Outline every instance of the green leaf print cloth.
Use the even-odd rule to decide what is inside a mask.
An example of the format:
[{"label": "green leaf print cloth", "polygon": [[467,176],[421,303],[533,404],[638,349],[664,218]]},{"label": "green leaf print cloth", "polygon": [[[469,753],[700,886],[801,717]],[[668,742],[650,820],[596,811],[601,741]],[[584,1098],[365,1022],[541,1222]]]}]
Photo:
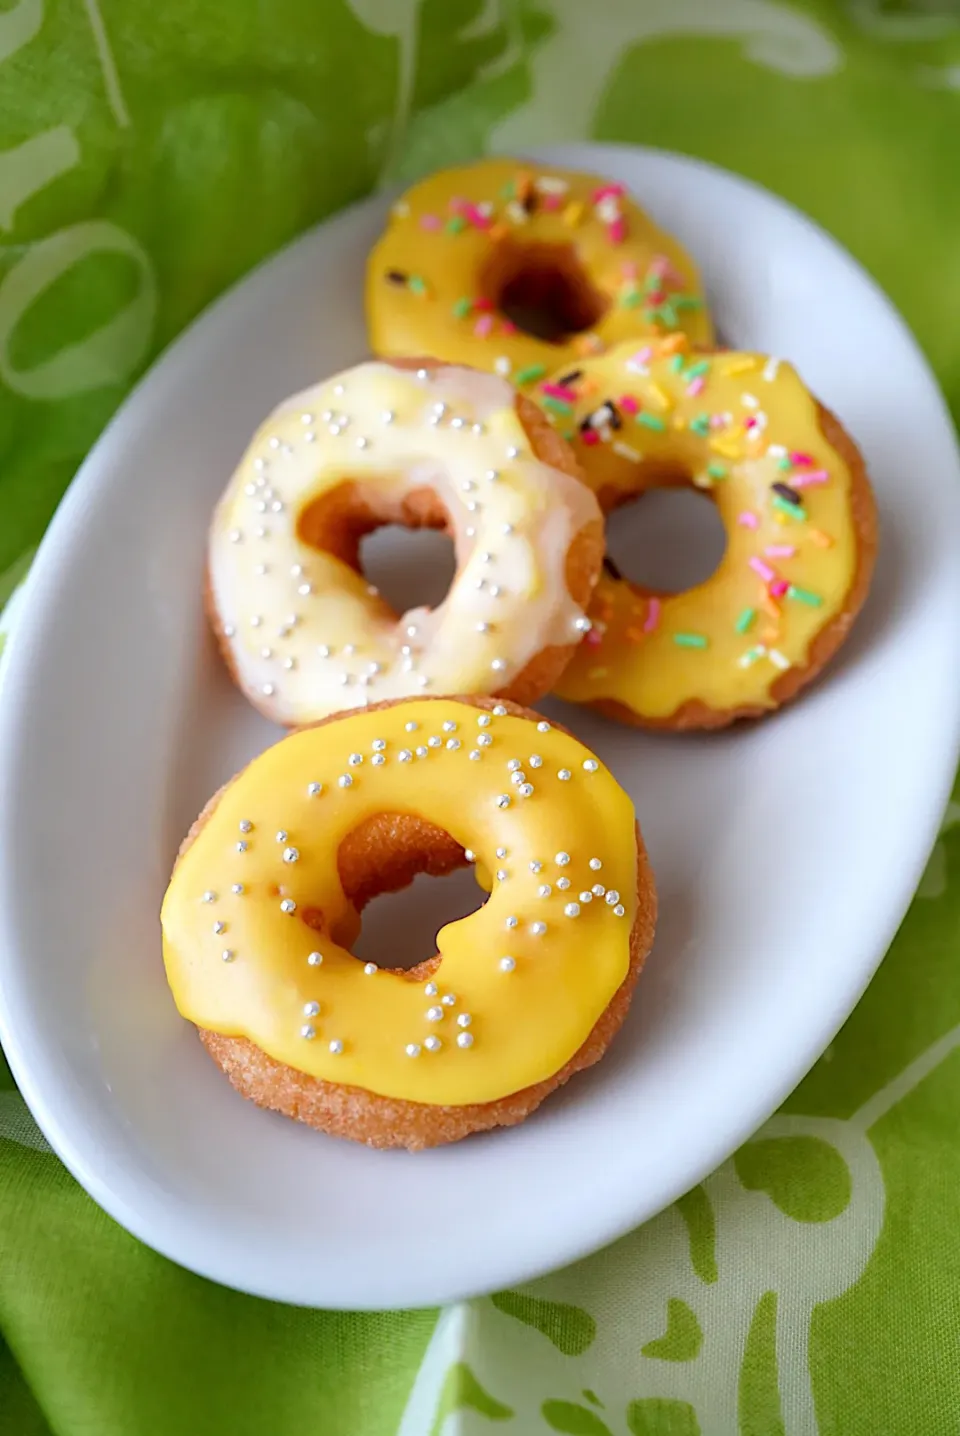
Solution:
[{"label": "green leaf print cloth", "polygon": [[[955,410],[960,409],[960,13],[944,0],[344,0],[0,0],[0,604],[14,593],[55,506],[99,430],[155,356],[199,311],[267,254],[374,186],[478,154],[564,138],[641,142],[704,157],[750,177],[809,211],[871,270],[915,328]],[[51,1153],[0,1062],[0,1436],[532,1436],[543,1431],[598,1436],[942,1436],[960,1432],[960,803],[952,804],[910,915],[856,1013],[779,1114],[734,1157],[673,1207],[605,1252],[524,1288],[437,1312],[354,1314],[303,1311],[240,1296],[179,1269],[133,1240],[95,1207]]]}]

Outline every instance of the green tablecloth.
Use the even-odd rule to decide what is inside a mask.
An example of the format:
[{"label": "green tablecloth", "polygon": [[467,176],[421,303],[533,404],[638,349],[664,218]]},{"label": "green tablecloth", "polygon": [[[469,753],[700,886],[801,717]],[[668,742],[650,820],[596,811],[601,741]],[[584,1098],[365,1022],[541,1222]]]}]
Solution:
[{"label": "green tablecloth", "polygon": [[[164,0],[0,0],[0,602],[13,591],[75,466],[146,365],[187,321],[261,257],[372,186],[491,149],[580,136],[654,144],[706,157],[748,175],[809,210],[869,267],[913,324],[956,410],[960,400],[960,333],[951,302],[960,291],[960,26],[955,5],[883,0]],[[52,1156],[0,1063],[0,1425],[3,1436],[438,1436],[559,1431],[588,1436],[938,1435],[960,1431],[960,805],[952,804],[916,901],[883,967],[846,1028],[774,1120],[732,1160],[675,1206],[607,1252],[529,1287],[441,1312],[369,1315],[304,1312],[245,1298],[186,1274],[139,1245],[99,1212]]]}]

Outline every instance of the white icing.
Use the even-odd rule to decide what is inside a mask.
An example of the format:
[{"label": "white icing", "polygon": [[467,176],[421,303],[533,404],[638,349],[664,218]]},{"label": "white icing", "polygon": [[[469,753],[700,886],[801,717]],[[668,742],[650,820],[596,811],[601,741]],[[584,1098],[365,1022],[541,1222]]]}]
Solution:
[{"label": "white icing", "polygon": [[[451,365],[432,378],[377,362],[361,365],[283,402],[262,426],[230,481],[214,516],[209,551],[211,589],[222,624],[232,629],[231,649],[239,681],[252,700],[285,723],[302,723],[341,709],[412,694],[501,691],[542,647],[575,641],[579,609],[565,586],[565,557],[573,539],[584,526],[601,515],[587,486],[535,458],[515,410],[515,391],[500,377]],[[417,489],[432,488],[450,514],[459,571],[444,602],[434,610],[415,609],[397,618],[359,575],[335,556],[307,546],[297,535],[299,517],[312,502],[350,481],[397,499]]]}]

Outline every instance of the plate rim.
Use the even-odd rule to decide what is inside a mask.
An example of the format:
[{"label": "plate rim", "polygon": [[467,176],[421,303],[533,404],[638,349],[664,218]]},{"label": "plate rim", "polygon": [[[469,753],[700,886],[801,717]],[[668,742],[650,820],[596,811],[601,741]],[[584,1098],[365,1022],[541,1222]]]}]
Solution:
[{"label": "plate rim", "polygon": [[[891,881],[886,921],[870,925],[871,940],[860,944],[857,961],[843,964],[848,981],[831,989],[828,1015],[775,1082],[757,1084],[760,1094],[748,1110],[738,1109],[739,1121],[709,1143],[698,1142],[694,1156],[674,1166],[672,1177],[652,1199],[621,1202],[600,1221],[595,1211],[581,1229],[552,1233],[537,1257],[522,1261],[513,1253],[504,1260],[487,1253],[488,1279],[414,1293],[415,1301],[373,1304],[423,1307],[466,1299],[525,1282],[580,1260],[617,1240],[664,1209],[740,1148],[792,1092],[850,1015],[882,961],[912,901],[954,782],[960,753],[960,667],[953,678],[952,735],[944,722],[944,753],[936,781],[929,777],[924,812],[912,820],[925,839]],[[32,631],[44,626],[46,609],[40,600],[63,552],[70,550],[75,517],[97,497],[101,470],[106,476],[147,384],[176,368],[182,350],[194,344],[197,334],[258,273],[278,263],[334,221],[389,197],[381,191],[335,213],[262,261],[202,311],[142,375],[81,464],[44,535],[19,598],[19,612],[4,653],[0,686],[0,807],[9,784],[15,733],[23,720],[15,695],[25,682],[33,644]],[[4,896],[10,873],[0,830],[0,1042],[21,1093],[58,1158],[104,1211],[144,1244],[199,1275],[251,1295],[296,1305],[317,1306],[317,1298],[291,1291],[283,1280],[253,1282],[223,1266],[218,1248],[207,1258],[190,1246],[189,1229],[159,1230],[97,1171],[91,1153],[56,1115],[55,1093],[46,1088],[43,1062],[33,1064],[19,1040],[2,982],[3,973],[16,967],[14,935]],[[605,157],[661,160],[677,166],[691,182],[702,171],[722,179],[736,191],[751,192],[815,235],[850,266],[899,330],[938,405],[951,452],[955,479],[960,477],[960,454],[955,429],[939,382],[906,320],[869,272],[822,226],[782,196],[735,172],[705,160],[659,148],[623,143],[575,141],[521,149],[524,156],[542,163],[603,169]],[[341,1310],[371,1309],[370,1297],[340,1293],[329,1303]],[[960,552],[952,573],[953,590],[960,601]]]}]

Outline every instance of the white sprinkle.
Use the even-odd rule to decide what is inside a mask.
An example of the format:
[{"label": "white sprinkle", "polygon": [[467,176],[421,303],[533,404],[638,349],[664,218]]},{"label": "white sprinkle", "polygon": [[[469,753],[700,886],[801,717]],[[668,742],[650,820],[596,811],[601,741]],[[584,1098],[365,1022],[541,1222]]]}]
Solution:
[{"label": "white sprinkle", "polygon": [[577,618],[574,622],[573,626],[575,630],[581,633],[589,632],[592,627],[592,621],[584,615]]},{"label": "white sprinkle", "polygon": [[501,794],[496,797],[496,806],[500,809],[504,809],[510,806],[511,799],[509,795],[505,794]]},{"label": "white sprinkle", "polygon": [[570,902],[564,906],[564,914],[570,918],[577,918],[580,914],[580,905],[576,902]]},{"label": "white sprinkle", "polygon": [[461,740],[457,738],[447,739],[446,748],[451,751],[457,751],[461,746]]},{"label": "white sprinkle", "polygon": [[472,849],[467,848],[464,852],[464,855],[467,862],[471,863],[476,860],[476,856]]},{"label": "white sprinkle", "polygon": [[318,966],[323,964],[323,955],[318,951],[313,951],[308,955],[307,962],[309,966]]},{"label": "white sprinkle", "polygon": [[261,691],[264,696],[273,696],[276,687],[271,683],[267,683],[262,686]]},{"label": "white sprinkle", "polygon": [[600,883],[593,885],[592,891],[594,895],[599,898],[604,896],[606,891],[605,887]]},{"label": "white sprinkle", "polygon": [[753,393],[745,392],[741,394],[741,402],[744,408],[755,409],[759,408],[759,401]]},{"label": "white sprinkle", "polygon": [[312,586],[308,581],[298,585],[297,591],[299,595],[304,596],[310,595],[313,591]]},{"label": "white sprinkle", "polygon": [[378,970],[377,965],[371,962],[369,962],[364,965],[364,971],[365,975],[370,976],[374,975]]},{"label": "white sprinkle", "polygon": [[530,924],[530,931],[533,936],[541,936],[545,934],[547,930],[547,925],[545,922],[537,921]]},{"label": "white sprinkle", "polygon": [[296,902],[293,900],[288,898],[281,901],[280,908],[282,912],[289,915],[294,913],[296,910]]},{"label": "white sprinkle", "polygon": [[551,730],[551,726],[548,722],[541,720],[537,725],[538,732],[545,733]]},{"label": "white sprinkle", "polygon": [[485,728],[489,726],[491,721],[490,715],[487,713],[483,713],[478,716],[477,721],[478,726]]},{"label": "white sprinkle", "polygon": [[386,760],[383,754],[378,753],[378,754],[373,755],[371,761],[374,766],[381,766],[385,764]]},{"label": "white sprinkle", "polygon": [[250,623],[252,627],[257,628],[261,626],[263,621],[261,615],[253,615],[250,619]]},{"label": "white sprinkle", "polygon": [[605,900],[608,905],[613,906],[619,902],[619,892],[615,889],[608,889]]},{"label": "white sprinkle", "polygon": [[338,786],[343,789],[352,787],[354,780],[351,774],[343,774],[338,777]]},{"label": "white sprinkle", "polygon": [[625,914],[625,909],[622,904],[618,904],[613,908],[614,914],[618,917],[623,917]]},{"label": "white sprinkle", "polygon": [[352,752],[348,758],[348,763],[352,766],[359,766],[363,761],[363,756],[357,752]]},{"label": "white sprinkle", "polygon": [[324,659],[329,658],[332,651],[329,645],[322,644],[318,646],[317,651],[320,657]]},{"label": "white sprinkle", "polygon": [[225,637],[230,638],[234,637],[236,633],[236,627],[232,624],[224,625],[223,632]]},{"label": "white sprinkle", "polygon": [[394,419],[394,411],[388,409],[381,412],[381,420],[386,426],[392,423]]},{"label": "white sprinkle", "polygon": [[511,772],[515,772],[521,768],[521,760],[514,758],[507,762],[507,769]]},{"label": "white sprinkle", "polygon": [[564,851],[558,851],[555,856],[555,863],[559,866],[563,867],[570,863],[570,854]]},{"label": "white sprinkle", "polygon": [[557,888],[561,891],[567,891],[571,885],[571,880],[563,874],[556,881]]},{"label": "white sprinkle", "polygon": [[501,658],[495,658],[491,663],[491,669],[497,672],[501,672],[505,670],[507,666],[506,661]]},{"label": "white sprinkle", "polygon": [[236,543],[240,542],[242,538],[242,532],[238,529],[231,529],[228,536],[231,543]]},{"label": "white sprinkle", "polygon": [[425,1015],[428,1021],[435,1022],[442,1020],[444,1015],[443,1008],[439,1004],[428,1008]]},{"label": "white sprinkle", "polygon": [[213,925],[213,931],[215,935],[221,935],[226,929],[226,923],[221,920],[216,920]]},{"label": "white sprinkle", "polygon": [[478,749],[472,749],[469,754],[469,759],[472,761],[477,761],[481,759],[482,755],[481,751]]},{"label": "white sprinkle", "polygon": [[511,915],[506,918],[504,924],[507,929],[515,929],[518,925],[518,917]]},{"label": "white sprinkle", "polygon": [[529,868],[532,873],[537,874],[543,869],[543,862],[534,860],[529,863]]},{"label": "white sprinkle", "polygon": [[248,847],[247,842],[241,840],[237,842],[236,849],[238,853],[243,853],[247,851]]},{"label": "white sprinkle", "polygon": [[419,1057],[421,1053],[421,1046],[417,1043],[408,1043],[405,1047],[405,1053],[408,1057],[413,1058]]},{"label": "white sprinkle", "polygon": [[423,1044],[427,1051],[434,1052],[439,1051],[442,1046],[442,1040],[434,1034],[426,1038]]},{"label": "white sprinkle", "polygon": [[363,450],[367,448],[369,444],[369,440],[365,437],[361,436],[355,440],[355,445],[358,449]]},{"label": "white sprinkle", "polygon": [[504,972],[511,972],[515,969],[516,963],[514,958],[510,956],[505,956],[500,959],[499,964],[500,970]]},{"label": "white sprinkle", "polygon": [[529,762],[530,766],[535,769],[539,769],[542,765],[543,760],[541,756],[535,754],[530,757]]},{"label": "white sprinkle", "polygon": [[597,871],[602,868],[602,861],[598,858],[594,857],[589,860],[589,866],[591,870]]},{"label": "white sprinkle", "polygon": [[786,670],[791,666],[789,661],[779,650],[770,648],[767,655],[772,663],[780,670]]},{"label": "white sprinkle", "polygon": [[518,792],[521,797],[528,798],[534,794],[534,789],[533,785],[527,782],[523,782],[518,788]]},{"label": "white sprinkle", "polygon": [[308,1017],[314,1017],[320,1014],[320,1002],[313,1000],[305,1002],[303,1009],[304,1015]]},{"label": "white sprinkle", "polygon": [[425,986],[424,991],[426,996],[436,996],[439,990],[436,982],[430,981]]},{"label": "white sprinkle", "polygon": [[253,823],[247,819],[239,821],[238,827],[241,832],[247,833],[253,830]]},{"label": "white sprinkle", "polygon": [[474,1039],[473,1034],[469,1032],[461,1032],[457,1037],[457,1045],[462,1049],[468,1049],[473,1045]]},{"label": "white sprinkle", "polygon": [[444,995],[441,999],[442,1004],[446,1006],[454,1006],[457,1000],[456,995],[452,993],[449,993]]},{"label": "white sprinkle", "polygon": [[212,890],[206,890],[202,896],[202,901],[205,903],[211,903],[216,901],[218,895]]},{"label": "white sprinkle", "polygon": [[382,739],[376,739],[372,741],[371,747],[374,752],[383,752],[386,747],[386,742]]},{"label": "white sprinkle", "polygon": [[579,893],[579,899],[582,904],[589,904],[592,900],[592,893],[588,890],[584,890]]},{"label": "white sprinkle", "polygon": [[512,445],[506,449],[506,454],[509,459],[516,459],[519,455],[519,447]]},{"label": "white sprinkle", "polygon": [[313,797],[319,796],[322,791],[322,785],[318,782],[310,782],[307,787],[307,792],[308,796]]},{"label": "white sprinkle", "polygon": [[231,885],[231,891],[237,895],[242,895],[244,892],[244,887],[242,883],[235,883]]},{"label": "white sprinkle", "polygon": [[225,948],[221,953],[221,959],[226,963],[233,962],[235,954],[233,950]]},{"label": "white sprinkle", "polygon": [[421,759],[427,757],[429,750],[425,745],[418,745],[415,750],[416,756]]},{"label": "white sprinkle", "polygon": [[482,748],[489,747],[492,743],[492,738],[489,734],[483,733],[477,736],[477,744]]},{"label": "white sprinkle", "polygon": [[569,781],[572,775],[570,769],[562,768],[558,771],[557,776],[560,781]]},{"label": "white sprinkle", "polygon": [[591,773],[597,771],[599,767],[598,761],[594,759],[585,759],[582,765],[584,770]]},{"label": "white sprinkle", "polygon": [[548,884],[541,884],[538,889],[538,896],[542,898],[549,898],[552,894],[552,887]]},{"label": "white sprinkle", "polygon": [[312,1024],[307,1023],[301,1026],[300,1031],[300,1036],[307,1040],[313,1040],[316,1035],[316,1031]]},{"label": "white sprinkle", "polygon": [[465,423],[464,418],[457,416],[451,420],[451,428],[458,430],[463,428]]},{"label": "white sprinkle", "polygon": [[328,1043],[328,1048],[331,1055],[341,1055],[344,1050],[344,1044],[342,1040],[338,1039],[333,1039]]},{"label": "white sprinkle", "polygon": [[508,855],[508,850],[504,847],[498,847],[496,850],[496,856],[500,859],[505,859]]},{"label": "white sprinkle", "polygon": [[442,741],[440,737],[436,735],[433,735],[428,738],[427,743],[430,748],[438,748],[442,745]]},{"label": "white sprinkle", "polygon": [[494,716],[503,717],[507,715],[507,708],[501,704],[497,704],[492,711]]},{"label": "white sprinkle", "polygon": [[511,774],[511,781],[516,785],[523,785],[526,781],[526,774],[521,770],[517,770]]},{"label": "white sprinkle", "polygon": [[300,856],[299,851],[296,847],[291,846],[284,849],[282,856],[283,862],[290,864],[297,862]]},{"label": "white sprinkle", "polygon": [[459,1014],[456,1020],[459,1027],[466,1028],[470,1026],[472,1022],[472,1016],[469,1012],[464,1012]]}]

